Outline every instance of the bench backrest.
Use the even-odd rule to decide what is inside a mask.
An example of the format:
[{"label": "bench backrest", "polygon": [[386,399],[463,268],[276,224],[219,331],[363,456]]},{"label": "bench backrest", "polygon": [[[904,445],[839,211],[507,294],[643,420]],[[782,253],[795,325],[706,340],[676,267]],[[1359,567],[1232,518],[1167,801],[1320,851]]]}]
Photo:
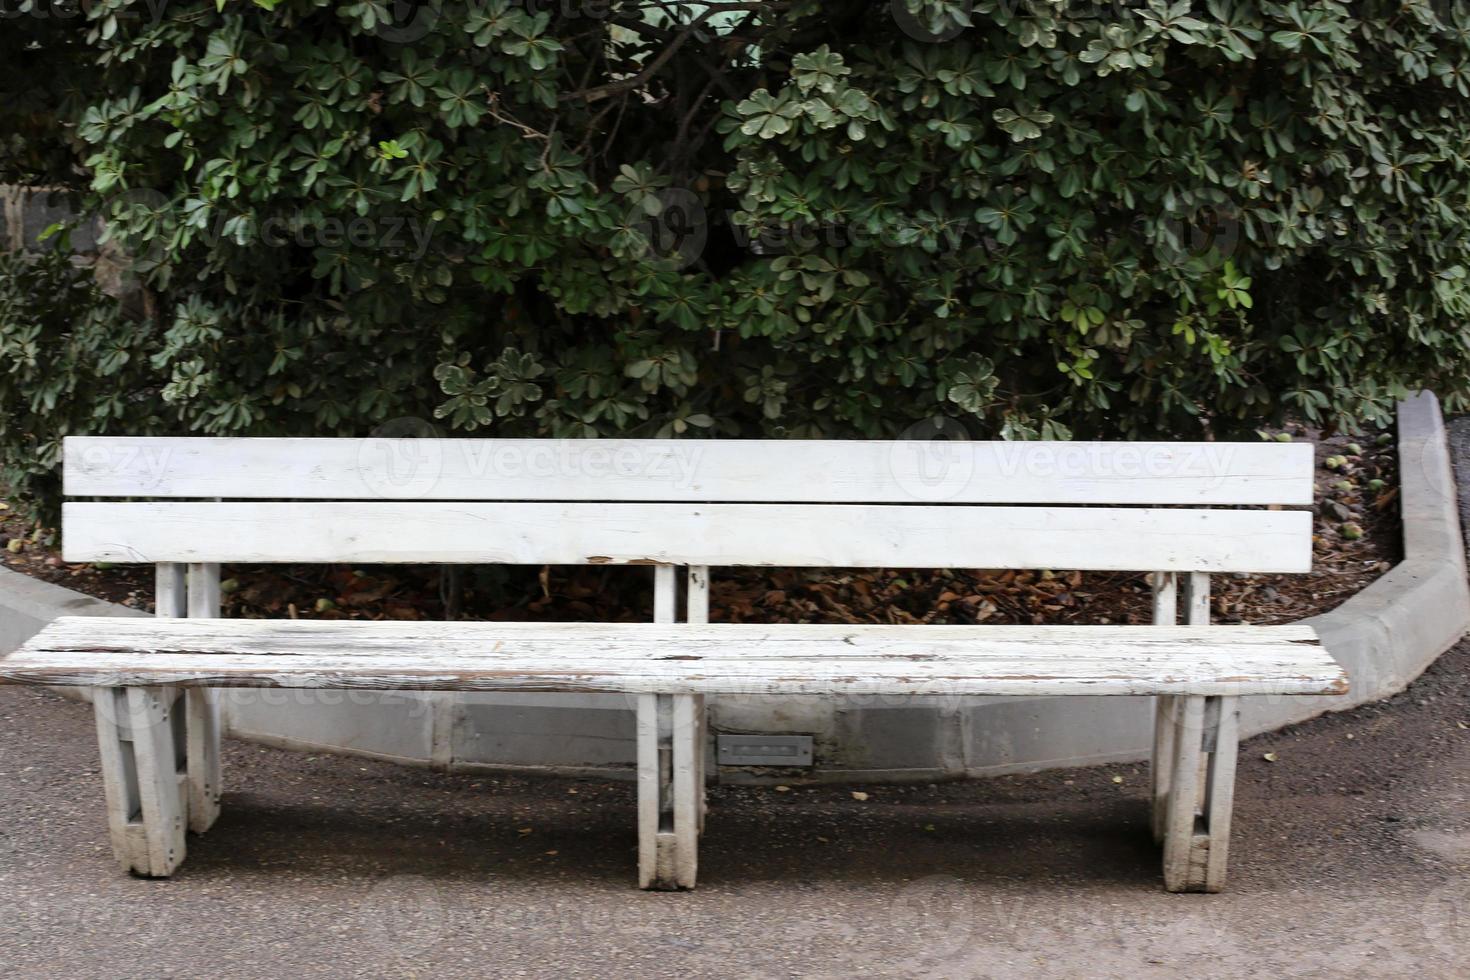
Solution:
[{"label": "bench backrest", "polygon": [[1311,512],[1259,509],[1268,505],[1308,506],[1312,500],[1312,447],[1303,444],[896,441],[151,438],[75,437],[65,440],[64,481],[68,497],[130,499],[65,503],[62,542],[66,560],[133,562],[391,562],[1025,568],[1215,572],[1290,572],[1310,569]]}]

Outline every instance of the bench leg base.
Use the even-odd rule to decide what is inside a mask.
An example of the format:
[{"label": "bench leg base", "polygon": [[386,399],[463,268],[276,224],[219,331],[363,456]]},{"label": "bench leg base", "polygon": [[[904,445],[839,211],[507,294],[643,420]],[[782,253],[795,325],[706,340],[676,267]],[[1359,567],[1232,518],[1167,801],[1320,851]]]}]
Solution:
[{"label": "bench leg base", "polygon": [[1156,837],[1162,837],[1165,888],[1171,892],[1220,892],[1225,885],[1238,743],[1238,705],[1234,697],[1177,696],[1160,699],[1156,723],[1153,815]]},{"label": "bench leg base", "polygon": [[124,870],[140,876],[158,878],[170,876],[186,858],[187,790],[187,760],[184,694],[173,688],[102,688],[92,691],[111,840],[115,856]]},{"label": "bench leg base", "polygon": [[638,768],[639,887],[648,890],[693,890],[697,879],[697,845],[703,822],[704,798],[704,697],[696,695],[639,695],[637,708]]}]

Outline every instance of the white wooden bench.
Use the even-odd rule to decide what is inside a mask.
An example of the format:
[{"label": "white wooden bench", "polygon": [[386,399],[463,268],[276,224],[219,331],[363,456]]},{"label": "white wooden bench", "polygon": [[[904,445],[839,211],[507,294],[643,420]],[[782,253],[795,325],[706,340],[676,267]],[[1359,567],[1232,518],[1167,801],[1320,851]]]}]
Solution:
[{"label": "white wooden bench", "polygon": [[[125,870],[167,877],[185,859],[187,830],[206,832],[220,811],[218,687],[624,693],[637,713],[639,880],[643,888],[694,888],[708,758],[705,696],[754,693],[797,696],[1156,695],[1152,820],[1169,891],[1219,891],[1225,879],[1240,696],[1344,693],[1347,679],[1308,627],[1208,626],[1210,573],[1309,569],[1311,513],[1261,507],[1312,502],[1311,447],[1273,444],[1161,444],[71,438],[65,442],[65,492],[76,499],[63,505],[66,560],[156,563],[158,619],[60,618],[0,664],[0,682],[92,688],[114,853]],[[734,625],[708,624],[709,568],[740,565],[871,567],[1050,568],[1153,571],[1153,626]],[[219,619],[219,562],[401,562],[654,565],[654,623],[629,625]],[[678,622],[676,568],[687,570],[684,623]]]}]

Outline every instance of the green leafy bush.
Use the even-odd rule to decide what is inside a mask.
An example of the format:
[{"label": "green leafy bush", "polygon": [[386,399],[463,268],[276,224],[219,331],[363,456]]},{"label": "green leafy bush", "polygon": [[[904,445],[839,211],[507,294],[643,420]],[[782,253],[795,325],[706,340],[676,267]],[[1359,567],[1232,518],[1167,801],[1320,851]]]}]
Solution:
[{"label": "green leafy bush", "polygon": [[149,344],[148,327],[122,317],[116,303],[101,293],[91,275],[77,269],[63,250],[54,247],[38,255],[0,252],[0,433],[0,482],[18,495],[33,497],[47,505],[50,517],[60,493],[61,436],[70,433],[123,431],[147,434],[161,429],[156,393],[148,388],[153,373],[142,353]]},{"label": "green leafy bush", "polygon": [[[500,434],[886,436],[939,416],[984,439],[1245,431],[1287,413],[1335,426],[1382,420],[1407,387],[1430,384],[1459,404],[1467,382],[1467,178],[1470,174],[1470,13],[1464,3],[1018,0],[663,4],[590,0],[476,0],[399,8],[378,0],[222,0],[166,4],[97,0],[56,39],[55,24],[36,20],[70,84],[56,106],[91,200],[130,250],[155,302],[123,369],[63,363],[81,382],[14,370],[6,381],[4,455],[13,462],[68,431],[360,434],[396,416],[437,417],[447,430]],[[25,317],[13,296],[4,307],[52,346],[99,352],[116,336],[110,315]],[[11,20],[0,53],[25,45],[29,21]],[[6,319],[6,352],[21,342]]]}]

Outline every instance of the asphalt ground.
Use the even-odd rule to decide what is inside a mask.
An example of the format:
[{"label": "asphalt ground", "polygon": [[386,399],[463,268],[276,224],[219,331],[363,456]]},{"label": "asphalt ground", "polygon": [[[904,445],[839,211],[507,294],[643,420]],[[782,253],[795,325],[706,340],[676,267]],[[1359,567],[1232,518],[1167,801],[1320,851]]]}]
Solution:
[{"label": "asphalt ground", "polygon": [[629,783],[439,773],[353,758],[307,755],[227,741],[223,817],[208,835],[190,838],[188,860],[170,881],[137,880],[119,871],[109,852],[90,708],[23,687],[0,690],[0,977],[625,977],[661,974],[697,977],[1323,977],[1465,977],[1470,964],[1470,644],[1443,656],[1411,689],[1392,699],[1253,739],[1242,746],[1229,886],[1220,896],[1163,893],[1159,855],[1148,834],[1146,767],[1111,766],[933,785],[793,788],[713,787],[697,892],[650,894],[635,889],[634,794]]}]

